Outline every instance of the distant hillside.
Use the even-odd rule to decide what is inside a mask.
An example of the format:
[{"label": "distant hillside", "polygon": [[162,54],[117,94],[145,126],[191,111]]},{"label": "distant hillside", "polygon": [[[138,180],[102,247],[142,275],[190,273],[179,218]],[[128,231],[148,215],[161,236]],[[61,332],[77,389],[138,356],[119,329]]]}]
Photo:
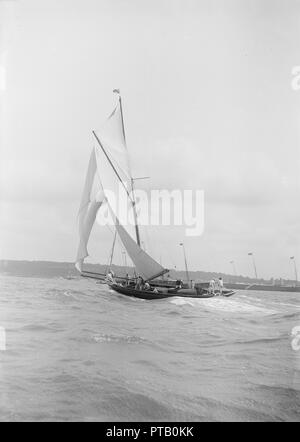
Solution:
[{"label": "distant hillside", "polygon": [[[77,276],[79,275],[78,271],[74,268],[74,263],[62,262],[40,261],[24,261],[4,260],[0,260],[0,273],[10,275],[28,277],[64,277]],[[86,267],[88,270],[96,272],[105,272],[105,266],[88,264]]]},{"label": "distant hillside", "polygon": [[[43,277],[47,278],[58,277],[68,277],[79,276],[79,274],[75,268],[73,263],[63,262],[39,261],[24,261],[0,260],[0,274],[5,274],[13,276],[30,277]],[[190,278],[195,281],[207,281],[213,278],[222,277],[225,282],[231,282],[252,283],[256,282],[261,283],[269,283],[272,281],[260,279],[256,280],[252,278],[241,276],[235,276],[216,272],[190,271]],[[107,272],[107,265],[86,264],[84,268],[88,271],[103,273]],[[116,274],[123,276],[127,273],[130,275],[134,274],[133,268],[120,266],[112,266],[112,268]],[[185,271],[178,271],[170,270],[170,277],[173,279],[186,279]],[[282,281],[281,283],[288,284],[292,283],[292,281]]]}]

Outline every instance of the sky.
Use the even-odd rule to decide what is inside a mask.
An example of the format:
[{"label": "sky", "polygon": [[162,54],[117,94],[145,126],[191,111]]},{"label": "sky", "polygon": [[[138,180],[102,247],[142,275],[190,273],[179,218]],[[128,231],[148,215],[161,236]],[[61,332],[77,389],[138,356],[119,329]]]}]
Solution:
[{"label": "sky", "polygon": [[[292,88],[292,69],[300,64],[300,1],[258,0],[151,0],[0,0],[0,259],[16,259],[74,261],[77,247],[77,214],[89,156],[94,144],[91,130],[100,127],[115,105],[114,88],[121,88],[128,145],[134,176],[150,175],[151,179],[139,184],[145,189],[200,189],[205,191],[205,230],[200,237],[185,237],[183,227],[167,227],[142,229],[143,240],[149,253],[169,268],[184,268],[184,262],[180,242],[184,241],[189,269],[232,273],[232,259],[238,274],[253,276],[253,269],[248,252],[254,253],[259,276],[293,278],[291,255],[300,263],[299,227],[300,223],[300,91]],[[90,261],[106,263],[110,252],[112,234],[95,226],[90,244]]]}]

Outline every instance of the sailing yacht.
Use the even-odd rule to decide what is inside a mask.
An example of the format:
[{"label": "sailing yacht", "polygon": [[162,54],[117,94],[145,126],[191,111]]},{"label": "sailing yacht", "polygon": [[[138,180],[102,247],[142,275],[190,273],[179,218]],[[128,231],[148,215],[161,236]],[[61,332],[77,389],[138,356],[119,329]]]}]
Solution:
[{"label": "sailing yacht", "polygon": [[[112,265],[115,242],[118,237],[134,265],[136,275],[151,286],[151,282],[170,271],[165,268],[142,249],[134,188],[134,179],[132,175],[129,154],[127,148],[121,96],[119,89],[112,91],[118,96],[117,104],[100,131],[93,131],[93,136],[95,140],[95,145],[91,153],[81,201],[78,215],[79,231],[79,243],[75,265],[77,269],[83,276],[93,277],[104,279],[106,275],[89,272],[83,269],[84,260],[89,256],[87,248],[91,232],[100,208],[105,204],[113,221],[115,232],[114,240],[110,260]],[[177,287],[170,288],[158,286],[149,290],[137,289],[135,285],[135,278],[128,279],[117,275],[113,281],[106,280],[112,290],[125,295],[146,299],[152,299],[167,298],[172,296],[195,297],[209,297],[214,296],[201,289],[183,289],[181,284],[177,284]],[[116,213],[112,196],[118,194],[120,186],[126,194],[130,209],[133,213],[134,227],[133,233],[130,232],[130,225],[125,227],[120,221]],[[230,291],[227,296],[234,294]]]}]

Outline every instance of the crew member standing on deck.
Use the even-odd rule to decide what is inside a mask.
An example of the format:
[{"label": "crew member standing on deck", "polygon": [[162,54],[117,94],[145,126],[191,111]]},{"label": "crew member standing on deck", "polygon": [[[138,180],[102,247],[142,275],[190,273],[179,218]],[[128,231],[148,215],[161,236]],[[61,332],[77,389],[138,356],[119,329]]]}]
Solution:
[{"label": "crew member standing on deck", "polygon": [[220,292],[220,296],[222,296],[222,292],[223,292],[224,285],[222,277],[220,277],[218,281],[219,290]]},{"label": "crew member standing on deck", "polygon": [[140,275],[137,280],[136,286],[135,289],[138,290],[142,290],[144,283],[144,281],[142,277]]},{"label": "crew member standing on deck", "polygon": [[209,283],[209,294],[215,294],[215,281],[213,278]]}]

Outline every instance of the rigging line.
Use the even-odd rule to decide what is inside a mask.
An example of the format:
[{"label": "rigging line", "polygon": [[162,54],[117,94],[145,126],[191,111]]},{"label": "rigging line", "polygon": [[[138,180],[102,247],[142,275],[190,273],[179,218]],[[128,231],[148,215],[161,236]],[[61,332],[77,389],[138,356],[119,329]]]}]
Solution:
[{"label": "rigging line", "polygon": [[126,172],[120,165],[114,156],[112,155],[113,158],[115,163],[116,163],[120,170],[125,176],[127,180],[131,180],[132,178],[133,177],[129,176],[128,175]]},{"label": "rigging line", "polygon": [[115,249],[116,239],[117,235],[117,231],[115,230],[114,238],[112,247],[111,251],[110,258],[109,266],[111,266],[113,261],[113,257]]},{"label": "rigging line", "polygon": [[115,91],[118,93],[118,97],[120,113],[121,117],[122,127],[123,136],[126,148],[127,149],[126,137],[125,130],[124,119],[123,115],[122,102],[120,91]]},{"label": "rigging line", "polygon": [[[119,252],[121,255],[121,264],[123,267],[123,253],[127,253],[126,254],[129,258],[130,259],[126,250],[120,238],[117,234],[117,230],[115,230],[115,237],[114,235],[115,242],[114,251],[114,255],[116,255],[115,251],[116,249],[116,245],[118,245]],[[111,229],[109,225],[106,225],[107,227],[113,235],[113,229]],[[127,262],[127,266],[128,268],[128,264]],[[130,265],[129,266],[130,268]]]},{"label": "rigging line", "polygon": [[108,270],[112,265],[112,263],[114,251],[116,239],[116,230],[115,233],[112,246],[109,256],[107,260],[106,269],[106,274]]},{"label": "rigging line", "polygon": [[[123,114],[122,101],[120,93],[119,94],[119,104],[121,119],[122,125],[122,129],[124,141],[126,149],[127,150],[128,150],[127,146],[125,130],[124,118]],[[131,172],[131,168],[129,163],[130,174]]]},{"label": "rigging line", "polygon": [[116,175],[123,186],[133,206],[135,203],[133,199],[132,201],[132,199],[129,192],[121,178],[119,174],[111,160],[104,148],[99,139],[95,131],[92,131],[93,134],[102,150],[106,157],[108,161]]},{"label": "rigging line", "polygon": [[[102,183],[99,172],[98,167],[97,167],[96,171],[96,175],[99,182],[99,184],[103,192],[104,192],[103,184]],[[112,234],[113,232],[113,230],[109,227],[110,226],[106,224],[106,228],[107,226],[108,228],[109,229]],[[106,196],[104,196],[104,198],[103,202],[107,202],[108,203]]]}]

